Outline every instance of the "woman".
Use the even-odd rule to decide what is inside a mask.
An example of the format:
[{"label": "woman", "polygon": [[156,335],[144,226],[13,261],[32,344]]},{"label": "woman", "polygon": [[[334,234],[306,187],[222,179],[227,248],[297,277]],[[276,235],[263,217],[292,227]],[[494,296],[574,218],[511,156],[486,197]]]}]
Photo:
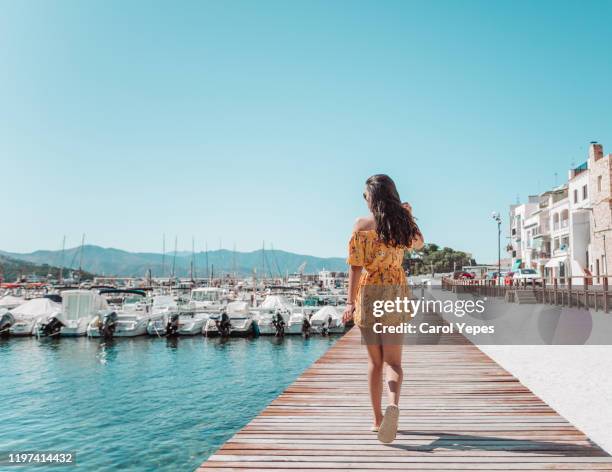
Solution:
[{"label": "woman", "polygon": [[[420,249],[423,245],[423,237],[412,215],[411,205],[402,203],[393,180],[386,175],[378,174],[367,179],[364,196],[371,214],[356,221],[349,244],[349,254],[347,262],[350,266],[348,294],[348,302],[343,317],[344,322],[354,320],[366,342],[369,361],[368,370],[369,389],[374,417],[373,431],[378,433],[378,438],[381,442],[388,443],[394,441],[397,430],[399,411],[398,405],[403,374],[401,365],[402,347],[402,338],[392,334],[374,334],[373,325],[380,322],[384,325],[395,324],[408,321],[410,314],[393,313],[375,319],[368,310],[363,310],[361,305],[364,287],[369,286],[378,289],[382,286],[406,288],[406,277],[402,265],[405,249]],[[383,385],[383,364],[386,364],[386,377],[390,404],[382,415],[381,401]]]}]

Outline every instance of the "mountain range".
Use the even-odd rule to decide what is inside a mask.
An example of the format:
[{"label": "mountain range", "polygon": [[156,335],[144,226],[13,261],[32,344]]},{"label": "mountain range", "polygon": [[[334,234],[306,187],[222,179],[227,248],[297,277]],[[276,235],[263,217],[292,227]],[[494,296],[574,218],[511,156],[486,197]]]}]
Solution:
[{"label": "mountain range", "polygon": [[211,273],[215,276],[222,273],[236,273],[240,275],[251,275],[255,269],[260,276],[264,271],[266,276],[278,276],[297,271],[301,264],[306,263],[304,273],[315,273],[323,269],[334,271],[346,271],[347,267],[344,258],[323,258],[293,253],[280,250],[260,250],[249,252],[238,252],[222,249],[205,252],[190,253],[185,251],[162,254],[158,253],[130,252],[122,250],[91,245],[63,250],[40,250],[29,253],[13,253],[0,251],[0,255],[36,264],[42,264],[75,269],[81,264],[83,270],[94,274],[110,276],[144,276],[150,269],[153,276],[171,276],[174,265],[174,274],[182,278],[190,274],[193,260],[197,277],[207,276]]}]

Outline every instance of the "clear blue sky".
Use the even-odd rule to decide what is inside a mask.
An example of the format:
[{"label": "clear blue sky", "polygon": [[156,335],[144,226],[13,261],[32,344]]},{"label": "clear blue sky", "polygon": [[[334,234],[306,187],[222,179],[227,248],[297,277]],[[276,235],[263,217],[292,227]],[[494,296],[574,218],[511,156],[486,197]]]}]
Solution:
[{"label": "clear blue sky", "polygon": [[169,242],[178,234],[180,249],[190,249],[193,234],[198,248],[222,246],[245,251],[260,248],[263,239],[281,249],[323,256],[343,255],[354,218],[365,212],[361,186],[370,174],[384,172],[396,179],[403,199],[411,202],[427,240],[471,252],[482,262],[496,259],[496,227],[489,214],[498,209],[507,221],[508,204],[549,187],[565,179],[569,166],[585,160],[589,140],[598,139],[612,153],[612,2],[340,1],[38,1],[0,1],[0,169],[3,200],[0,250],[58,249],[65,233],[68,246],[77,246],[84,231],[89,243],[131,250],[160,251],[163,232]]}]

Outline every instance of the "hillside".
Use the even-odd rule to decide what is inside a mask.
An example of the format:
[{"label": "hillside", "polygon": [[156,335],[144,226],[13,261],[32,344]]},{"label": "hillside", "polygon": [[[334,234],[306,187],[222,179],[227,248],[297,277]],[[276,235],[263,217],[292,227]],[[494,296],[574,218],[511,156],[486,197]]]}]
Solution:
[{"label": "hillside", "polygon": [[[0,278],[3,278],[4,282],[12,282],[22,277],[34,275],[42,277],[50,275],[54,278],[58,279],[60,274],[60,268],[45,263],[39,264],[27,261],[9,257],[5,255],[0,255]],[[83,273],[83,279],[89,279],[93,277],[93,275],[89,273]],[[68,270],[64,270],[63,275],[65,277],[69,277]]]},{"label": "hillside", "polygon": [[[323,269],[334,271],[346,271],[346,264],[344,258],[322,258],[277,250],[261,250],[250,252],[236,252],[223,249],[207,252],[199,252],[195,254],[195,263],[196,275],[201,276],[207,275],[207,258],[210,271],[214,270],[214,274],[235,272],[240,275],[252,274],[254,269],[260,274],[265,270],[267,276],[295,272],[302,263],[306,262],[305,273],[315,273]],[[150,268],[154,276],[167,276],[171,274],[173,262],[175,259],[175,275],[180,276],[189,276],[193,256],[186,252],[178,252],[175,258],[172,252],[164,256],[159,253],[146,253],[130,252],[112,248],[104,248],[93,245],[85,245],[82,252],[82,266],[85,271],[102,275],[133,276],[144,276]],[[81,257],[81,247],[76,247],[63,251],[41,250],[26,254],[12,253],[0,251],[0,254],[15,260],[25,261],[39,265],[45,264],[58,267],[78,268]]]}]

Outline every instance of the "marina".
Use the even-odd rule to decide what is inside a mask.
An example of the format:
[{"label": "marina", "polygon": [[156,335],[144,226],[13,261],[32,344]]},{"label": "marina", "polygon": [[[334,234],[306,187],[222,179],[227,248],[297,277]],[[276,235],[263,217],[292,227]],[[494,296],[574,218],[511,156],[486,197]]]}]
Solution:
[{"label": "marina", "polygon": [[146,282],[130,280],[129,284],[115,286],[90,283],[73,286],[61,286],[50,284],[4,284],[0,289],[0,336],[7,337],[34,336],[38,338],[86,336],[106,339],[143,336],[166,337],[202,335],[209,337],[244,337],[266,335],[281,337],[288,335],[317,335],[342,334],[346,330],[341,318],[346,300],[346,288],[341,278],[329,288],[316,280],[296,286],[283,285],[276,281],[260,281],[245,279],[206,281],[206,285],[198,286],[195,281],[166,284],[151,279]]}]

